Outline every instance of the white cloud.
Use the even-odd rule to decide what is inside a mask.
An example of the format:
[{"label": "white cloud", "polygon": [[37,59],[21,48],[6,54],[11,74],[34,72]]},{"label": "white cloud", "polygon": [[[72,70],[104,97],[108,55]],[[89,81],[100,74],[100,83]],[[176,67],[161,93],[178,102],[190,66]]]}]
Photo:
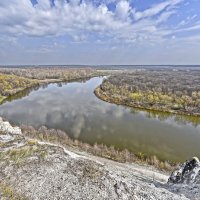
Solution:
[{"label": "white cloud", "polygon": [[122,0],[123,1],[119,1],[116,5],[116,14],[119,18],[123,19],[127,19],[129,15],[129,13],[131,9],[131,8],[128,1]]},{"label": "white cloud", "polygon": [[184,0],[170,0],[157,4],[156,4],[150,8],[145,10],[142,12],[134,12],[133,15],[134,13],[134,18],[137,20],[148,17],[151,17],[156,15],[160,13],[166,9],[167,8],[171,8],[176,5],[183,1]]},{"label": "white cloud", "polygon": [[[179,28],[173,32],[184,32],[195,31],[200,30],[200,21],[198,22],[193,25],[189,26],[185,28]],[[184,25],[187,24],[182,21],[179,25]]]},{"label": "white cloud", "polygon": [[161,14],[158,18],[157,22],[160,23],[167,21],[169,17],[170,17],[177,12],[174,10],[170,10],[172,11],[167,11]]},{"label": "white cloud", "polygon": [[36,7],[48,10],[48,8],[49,10],[51,6],[50,1],[51,0],[37,0],[38,4],[36,4]]},{"label": "white cloud", "polygon": [[[109,11],[106,5],[106,0],[98,6],[96,6],[89,1],[71,0],[69,2],[62,0],[54,0],[55,7],[51,6],[50,1],[46,0],[38,0],[38,4],[34,6],[27,0],[16,1],[18,0],[8,0],[0,3],[0,34],[9,34],[12,36],[26,35],[31,36],[48,36],[69,35],[76,41],[81,41],[86,39],[86,36],[92,33],[106,37],[112,37],[114,40],[135,41],[139,38],[145,40],[151,41],[151,38],[154,42],[158,36],[158,39],[164,36],[165,31],[161,27],[157,27],[158,21],[164,21],[176,11],[172,10],[163,11],[168,7],[172,7],[182,1],[180,0],[168,0],[162,3],[155,5],[141,12],[134,11],[136,10],[130,6],[129,1],[124,0],[116,1],[116,10]],[[162,10],[163,14],[159,15],[157,20],[152,20],[150,17],[160,13]],[[136,20],[140,19],[140,21],[136,22],[130,17],[131,13]]]},{"label": "white cloud", "polygon": [[[76,42],[86,41],[93,34],[97,42],[106,38],[117,43],[122,42],[126,43],[135,42],[142,43],[145,41],[151,44],[165,40],[168,35],[172,35],[177,32],[191,30],[199,30],[199,25],[198,24],[192,27],[188,27],[184,29],[170,29],[166,26],[163,26],[163,23],[168,20],[169,17],[176,13],[176,6],[185,0],[167,0],[161,3],[156,4],[142,11],[137,11],[130,3],[130,1],[122,0],[106,0],[102,1],[96,0],[97,5],[88,0],[81,1],[79,0],[72,0],[68,1],[62,0],[55,0],[54,2],[55,6],[52,6],[49,0],[37,0],[38,4],[34,5],[28,0],[9,0],[9,1],[0,1],[0,33],[1,37],[6,35],[16,38],[21,35],[37,37],[44,36],[58,36],[65,35],[70,36]],[[107,6],[109,2],[115,2],[117,9],[109,10]],[[190,18],[195,19],[195,15]]]}]

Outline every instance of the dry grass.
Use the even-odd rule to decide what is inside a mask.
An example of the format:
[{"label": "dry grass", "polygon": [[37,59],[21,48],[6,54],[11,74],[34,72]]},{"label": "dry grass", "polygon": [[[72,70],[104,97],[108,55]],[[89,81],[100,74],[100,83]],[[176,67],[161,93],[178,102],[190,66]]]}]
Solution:
[{"label": "dry grass", "polygon": [[33,146],[38,144],[38,141],[34,139],[29,139],[28,138],[27,143],[29,146]]},{"label": "dry grass", "polygon": [[177,165],[174,163],[170,163],[166,161],[161,161],[155,156],[147,156],[141,153],[135,154],[131,152],[126,149],[121,151],[113,147],[114,146],[109,147],[105,145],[101,144],[94,144],[93,146],[86,143],[84,143],[80,141],[71,139],[66,133],[60,130],[50,129],[48,129],[44,126],[37,130],[30,126],[23,126],[25,125],[21,126],[23,134],[31,138],[35,138],[42,141],[45,141],[57,144],[68,147],[72,147],[82,151],[84,151],[92,154],[98,156],[113,160],[120,162],[135,162],[139,163],[148,164],[156,167],[161,170],[171,171]]},{"label": "dry grass", "polygon": [[11,162],[17,166],[19,167],[23,165],[24,164],[26,164],[26,160],[31,157],[35,156],[39,158],[38,159],[39,161],[43,161],[45,158],[47,154],[47,147],[46,147],[43,145],[37,145],[39,144],[35,141],[37,140],[28,140],[27,145],[19,148],[10,149],[6,151],[0,152],[0,160],[2,161],[6,161]]},{"label": "dry grass", "polygon": [[1,131],[0,130],[0,135],[6,135],[8,133]]},{"label": "dry grass", "polygon": [[5,183],[1,181],[0,182],[0,196],[2,200],[4,199],[6,200],[10,199],[8,200],[27,200],[27,198],[23,197],[15,192],[13,188]]}]

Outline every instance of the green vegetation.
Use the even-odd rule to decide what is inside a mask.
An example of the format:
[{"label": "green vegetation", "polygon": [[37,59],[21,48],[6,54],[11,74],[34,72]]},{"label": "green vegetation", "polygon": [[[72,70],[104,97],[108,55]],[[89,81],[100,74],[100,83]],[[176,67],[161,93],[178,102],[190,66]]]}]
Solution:
[{"label": "green vegetation", "polygon": [[[30,158],[32,156],[36,156],[40,159],[38,160],[44,160],[45,157],[47,153],[47,150],[45,146],[43,145],[39,145],[36,140],[34,140],[30,139],[32,140],[27,140],[27,145],[24,146],[20,148],[16,148],[5,151],[0,152],[0,160],[2,161],[6,161],[13,162],[17,167],[24,165],[22,164],[26,164],[26,159]],[[6,145],[5,143],[4,145]]]},{"label": "green vegetation", "polygon": [[[88,78],[101,75],[103,75],[106,73],[103,71],[98,71],[94,69],[88,68],[76,68],[54,67],[49,67],[35,68],[31,67],[27,68],[23,68],[0,68],[0,103],[2,103],[5,99],[8,100],[12,100],[12,96],[17,93],[21,92],[21,94],[15,96],[14,98],[20,98],[20,96],[24,96],[30,92],[28,89],[33,87],[34,86],[35,87],[41,85],[45,85],[49,83],[69,81],[81,79]],[[27,89],[27,90],[24,93],[25,89]]]},{"label": "green vegetation", "polygon": [[138,108],[143,108],[174,113],[192,115],[196,116],[200,116],[200,71],[186,71],[158,70],[156,71],[146,70],[144,71],[137,71],[129,73],[122,73],[118,75],[111,76],[107,79],[105,79],[101,85],[95,90],[95,94],[102,99],[106,101]]},{"label": "green vegetation", "polygon": [[5,200],[3,199],[8,200],[6,199],[13,200],[26,200],[26,198],[21,196],[22,195],[17,194],[12,187],[5,183],[1,181],[0,182],[0,196],[2,200]]},{"label": "green vegetation", "polygon": [[37,84],[37,82],[32,80],[26,79],[28,78],[19,77],[15,75],[12,75],[0,74],[0,102],[1,102],[9,96],[16,93],[17,92],[24,90],[26,88],[32,87],[33,86]]}]

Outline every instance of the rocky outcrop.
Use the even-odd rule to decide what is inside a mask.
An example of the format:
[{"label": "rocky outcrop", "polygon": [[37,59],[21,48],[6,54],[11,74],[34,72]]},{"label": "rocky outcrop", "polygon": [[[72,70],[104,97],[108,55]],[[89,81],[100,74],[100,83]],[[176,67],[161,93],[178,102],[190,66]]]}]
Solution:
[{"label": "rocky outcrop", "polygon": [[189,199],[200,199],[200,190],[199,192],[200,186],[200,163],[198,158],[196,157],[191,158],[193,159],[188,160],[181,165],[174,171],[173,171],[168,180],[168,184],[170,189],[170,191],[174,192],[179,193],[185,194]]},{"label": "rocky outcrop", "polygon": [[[43,142],[33,139],[27,138],[23,135],[18,127],[13,127],[8,123],[0,119],[0,180],[3,180],[5,184],[10,186],[18,194],[27,199],[71,199],[95,199],[100,200],[104,199],[115,200],[143,199],[147,200],[158,199],[172,200],[199,199],[200,195],[199,196],[190,191],[190,196],[186,194],[186,190],[183,192],[179,186],[174,187],[174,184],[167,184],[168,176],[151,167],[137,165],[139,164],[120,163],[91,155],[84,152],[78,152],[71,148],[65,148],[55,144]],[[1,183],[0,185],[0,199],[6,198],[8,194],[2,192]],[[177,192],[175,187],[179,188]]]},{"label": "rocky outcrop", "polygon": [[200,162],[198,158],[197,157],[193,157],[193,158],[187,161],[181,165],[173,172],[172,173],[168,180],[169,183],[179,184],[180,183],[190,184],[193,183],[200,184]]}]

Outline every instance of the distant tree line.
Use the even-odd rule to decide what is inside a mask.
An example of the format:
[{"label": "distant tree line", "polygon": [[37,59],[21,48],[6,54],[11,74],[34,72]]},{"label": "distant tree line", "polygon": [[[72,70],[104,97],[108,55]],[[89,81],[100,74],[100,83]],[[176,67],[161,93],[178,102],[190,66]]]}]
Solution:
[{"label": "distant tree line", "polygon": [[45,79],[57,79],[68,80],[91,76],[96,72],[96,70],[89,68],[73,68],[55,67],[28,67],[24,68],[0,68],[0,73],[9,74],[13,74],[18,76],[27,78],[32,79],[44,80]]}]

